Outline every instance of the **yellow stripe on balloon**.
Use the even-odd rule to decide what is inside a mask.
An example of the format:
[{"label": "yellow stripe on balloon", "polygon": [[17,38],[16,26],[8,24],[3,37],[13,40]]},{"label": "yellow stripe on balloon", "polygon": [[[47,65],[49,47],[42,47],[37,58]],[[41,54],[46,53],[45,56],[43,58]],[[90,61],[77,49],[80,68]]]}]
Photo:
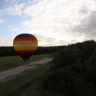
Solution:
[{"label": "yellow stripe on balloon", "polygon": [[16,45],[14,44],[38,44],[38,42],[36,41],[16,41],[12,44]]},{"label": "yellow stripe on balloon", "polygon": [[36,50],[38,48],[35,46],[30,46],[22,47],[24,46],[20,47],[22,46],[18,47],[14,47],[16,51],[17,50]]}]

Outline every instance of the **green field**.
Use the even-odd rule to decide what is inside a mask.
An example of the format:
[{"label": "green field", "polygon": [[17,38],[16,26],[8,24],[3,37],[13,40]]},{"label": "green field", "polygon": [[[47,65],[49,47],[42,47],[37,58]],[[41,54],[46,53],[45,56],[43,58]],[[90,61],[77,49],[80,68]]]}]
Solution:
[{"label": "green field", "polygon": [[[23,95],[25,94],[22,93],[26,92],[27,88],[28,89],[28,91],[31,86],[33,91],[31,92],[30,90],[30,94],[32,93],[33,95],[31,96],[36,96],[40,93],[37,87],[40,82],[41,79],[44,74],[47,74],[45,73],[49,70],[51,63],[49,63],[47,64],[42,66],[37,69],[33,69],[33,70],[27,73],[23,74],[20,76],[15,78],[15,79],[8,81],[4,83],[1,83],[0,86],[0,96],[20,96],[18,95],[22,96],[25,95],[23,96],[28,96],[28,94]],[[21,64],[25,64],[23,60],[18,56],[10,56],[8,57],[1,57],[0,60],[1,64],[0,62],[0,71],[12,68],[18,66],[23,65]],[[37,55],[31,56],[31,58],[26,62],[30,62],[38,60],[49,57],[52,57],[52,54],[45,54],[41,55]]]},{"label": "green field", "polygon": [[42,78],[43,75],[46,74],[47,71],[49,70],[51,63],[47,63],[49,64],[46,64],[37,69],[35,69],[32,71],[28,73],[22,75],[10,81],[8,81],[5,83],[1,83],[0,86],[0,96],[20,96],[18,95],[23,96],[31,96],[29,95],[27,94],[23,95],[23,92],[28,88],[32,86],[32,89],[34,90],[30,91],[30,94],[34,94],[32,96],[39,96],[37,94],[41,93],[39,92],[37,86],[40,81],[39,82],[40,78]]},{"label": "green field", "polygon": [[[19,56],[8,56],[6,57],[0,57],[0,71],[6,70],[11,68],[25,64],[25,63],[21,57]],[[31,56],[29,60],[28,59],[27,63],[30,62],[42,59],[48,57],[52,56],[52,54],[44,54],[42,55],[35,55]]]}]

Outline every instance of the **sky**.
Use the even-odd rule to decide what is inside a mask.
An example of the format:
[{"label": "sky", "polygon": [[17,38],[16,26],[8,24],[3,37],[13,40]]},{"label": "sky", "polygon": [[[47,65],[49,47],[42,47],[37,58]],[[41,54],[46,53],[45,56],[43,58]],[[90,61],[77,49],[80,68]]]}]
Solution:
[{"label": "sky", "polygon": [[96,1],[94,0],[0,0],[0,46],[13,46],[13,41],[15,37],[19,34],[24,33],[28,33],[32,34],[36,36],[38,40],[38,45],[41,46],[51,46],[66,45],[87,40],[96,40]]}]

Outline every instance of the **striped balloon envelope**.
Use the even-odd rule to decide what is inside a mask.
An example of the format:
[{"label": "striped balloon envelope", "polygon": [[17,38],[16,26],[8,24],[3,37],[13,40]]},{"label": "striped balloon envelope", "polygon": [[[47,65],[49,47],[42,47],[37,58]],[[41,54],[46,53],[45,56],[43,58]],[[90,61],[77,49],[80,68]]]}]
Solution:
[{"label": "striped balloon envelope", "polygon": [[13,42],[13,46],[17,54],[21,56],[24,61],[25,61],[30,58],[33,53],[35,53],[37,48],[38,44],[37,38],[33,35],[32,34],[24,33],[25,34],[20,34],[15,37]]}]

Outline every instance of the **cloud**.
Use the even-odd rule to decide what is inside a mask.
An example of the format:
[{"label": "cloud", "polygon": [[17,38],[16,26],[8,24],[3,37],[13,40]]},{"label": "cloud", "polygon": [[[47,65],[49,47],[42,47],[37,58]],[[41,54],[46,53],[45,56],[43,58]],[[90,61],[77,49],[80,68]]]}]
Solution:
[{"label": "cloud", "polygon": [[92,11],[88,17],[83,19],[79,25],[74,27],[73,26],[73,31],[80,32],[88,36],[92,36],[93,38],[94,34],[96,37],[96,11]]},{"label": "cloud", "polygon": [[20,0],[10,0],[12,1],[8,0],[4,0],[5,2],[13,4],[14,3],[18,2]]},{"label": "cloud", "polygon": [[[45,36],[47,41],[46,40],[47,44],[48,44],[50,40],[48,39],[46,38],[48,37],[50,37],[58,43],[56,44],[63,44],[75,42],[79,42],[84,40],[88,38],[89,35],[89,37],[91,36],[86,33],[85,35],[85,32],[90,31],[94,33],[95,33],[95,29],[96,21],[95,16],[96,18],[96,13],[94,11],[96,10],[96,6],[95,2],[88,0],[79,0],[81,1],[73,0],[66,0],[64,3],[64,0],[52,0],[50,1],[46,0],[46,3],[45,0],[44,0],[41,2],[40,3],[45,6],[42,7],[44,7],[43,9],[40,5],[39,7],[39,3],[35,5],[35,9],[36,7],[37,5],[37,9],[40,8],[43,10],[36,13],[37,16],[37,13],[40,14],[38,17],[34,18],[31,19],[33,20],[23,22],[23,25],[28,28],[30,28],[26,31],[32,33],[42,35],[44,39],[44,35]],[[30,10],[30,16],[35,16]],[[33,11],[35,12],[37,10]],[[41,11],[41,15],[40,13]],[[62,41],[64,42],[61,42]]]},{"label": "cloud", "polygon": [[0,19],[0,24],[4,23],[5,19]]},{"label": "cloud", "polygon": [[40,1],[42,2],[39,2],[33,5],[27,6],[26,6],[24,10],[24,14],[27,15],[34,17],[35,17],[41,14],[44,10],[46,2],[44,1]]},{"label": "cloud", "polygon": [[26,0],[28,1],[24,0],[20,1],[22,0],[5,0],[3,1],[9,5],[14,4],[25,3],[29,3],[27,4],[32,3],[36,3],[42,0]]},{"label": "cloud", "polygon": [[14,32],[18,31],[20,29],[17,27],[10,27],[10,30]]},{"label": "cloud", "polygon": [[5,38],[1,39],[0,37],[0,46],[12,46],[13,44],[13,38],[9,37],[11,38],[7,38],[7,42]]},{"label": "cloud", "polygon": [[25,5],[24,3],[20,4],[16,4],[12,6],[10,6],[5,9],[5,13],[11,15],[21,15],[22,13],[22,11]]},{"label": "cloud", "polygon": [[19,0],[10,0],[12,1],[8,0],[4,0],[5,4],[1,10],[0,10],[2,14],[13,15],[25,15],[29,16],[27,15],[34,16],[38,15],[39,12],[40,14],[42,9],[40,8],[44,6],[42,4],[41,2],[40,4],[41,0],[29,0],[25,1],[27,0],[22,0],[22,2]]}]

